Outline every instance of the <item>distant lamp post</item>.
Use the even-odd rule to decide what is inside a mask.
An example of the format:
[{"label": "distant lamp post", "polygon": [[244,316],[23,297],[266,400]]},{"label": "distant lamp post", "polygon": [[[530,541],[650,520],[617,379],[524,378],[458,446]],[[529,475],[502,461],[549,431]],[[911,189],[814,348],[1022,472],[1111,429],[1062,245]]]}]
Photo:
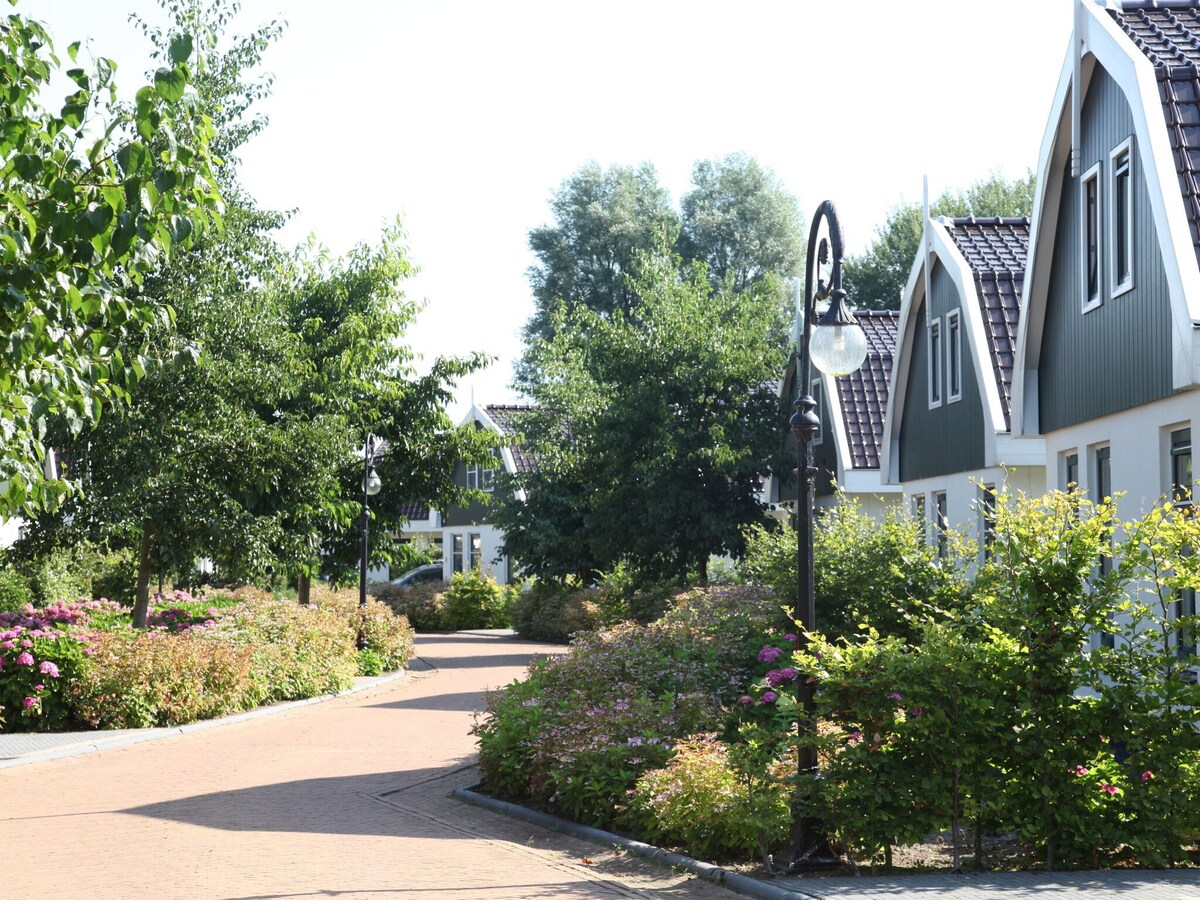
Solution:
[{"label": "distant lamp post", "polygon": [[[845,375],[859,369],[867,355],[866,336],[845,303],[846,293],[842,286],[843,238],[833,203],[824,200],[819,207],[811,225],[806,264],[797,377],[798,398],[789,423],[797,444],[798,610],[802,627],[801,642],[816,628],[813,545],[815,467],[813,460],[813,441],[821,426],[810,391],[811,365],[832,376]],[[829,845],[821,821],[810,813],[810,797],[797,793],[793,807],[790,871],[797,872],[829,867],[839,862]],[[814,685],[807,678],[799,685],[804,713],[798,723],[801,736],[816,736]],[[798,772],[802,777],[815,775],[817,768],[817,749],[809,742],[798,750]],[[826,264],[832,251],[831,285],[819,278],[815,293],[813,287],[814,262]],[[828,221],[829,241],[820,240],[818,253],[818,236],[822,220]],[[816,322],[816,301],[829,300],[828,308]]]},{"label": "distant lamp post", "polygon": [[[386,449],[386,441],[368,433],[363,450],[363,476],[362,481],[363,501],[361,517],[361,533],[362,537],[360,563],[359,606],[364,613],[367,605],[367,575],[369,544],[369,498],[378,494],[383,486],[375,468],[379,458]],[[360,627],[357,644],[360,650],[365,648],[365,634]]]}]

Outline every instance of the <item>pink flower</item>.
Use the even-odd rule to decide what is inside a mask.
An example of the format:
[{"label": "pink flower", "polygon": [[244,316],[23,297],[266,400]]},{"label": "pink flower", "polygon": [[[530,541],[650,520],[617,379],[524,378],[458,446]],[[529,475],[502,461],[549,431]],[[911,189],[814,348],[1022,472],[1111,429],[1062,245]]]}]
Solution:
[{"label": "pink flower", "polygon": [[1113,795],[1117,794],[1119,790],[1116,786],[1103,782],[1102,782],[1099,789],[1103,792]]},{"label": "pink flower", "polygon": [[41,691],[45,689],[45,685],[43,684],[39,684],[35,685],[35,691]]},{"label": "pink flower", "polygon": [[766,691],[761,696],[761,703],[766,704],[772,704],[776,702],[778,698],[778,694],[773,691]]},{"label": "pink flower", "polygon": [[888,699],[894,701],[898,701],[902,700],[902,696],[898,693],[892,693],[888,695]]},{"label": "pink flower", "polygon": [[1146,770],[1141,775],[1141,780],[1146,781],[1151,780],[1154,776],[1152,771]]},{"label": "pink flower", "polygon": [[53,678],[57,678],[61,676],[58,668],[54,662],[47,660],[42,662],[40,666],[40,671],[42,674],[46,674]]},{"label": "pink flower", "polygon": [[1089,770],[1085,767],[1081,765],[1077,765],[1073,770],[1074,774],[1078,776],[1086,776]]},{"label": "pink flower", "polygon": [[23,698],[23,705],[25,709],[29,709],[34,707],[38,702],[36,698],[28,696]]},{"label": "pink flower", "polygon": [[743,695],[738,698],[737,703],[741,705],[748,705],[754,702],[752,697],[748,695]]},{"label": "pink flower", "polygon": [[33,666],[35,661],[32,655],[28,651],[24,651],[16,658],[16,663],[19,665]]},{"label": "pink flower", "polygon": [[776,647],[769,645],[764,645],[759,651],[757,659],[759,663],[770,664],[783,654],[782,650]]}]

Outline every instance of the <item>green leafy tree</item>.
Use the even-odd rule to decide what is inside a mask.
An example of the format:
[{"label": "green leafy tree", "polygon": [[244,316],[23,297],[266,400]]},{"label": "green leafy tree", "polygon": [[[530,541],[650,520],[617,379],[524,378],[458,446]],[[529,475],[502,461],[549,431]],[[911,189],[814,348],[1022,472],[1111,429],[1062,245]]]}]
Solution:
[{"label": "green leafy tree", "polygon": [[[921,241],[922,231],[922,208],[920,204],[900,204],[889,212],[885,224],[876,229],[876,239],[864,253],[847,259],[845,266],[845,283],[852,303],[857,307],[867,309],[899,309],[904,289]],[[1024,178],[1009,181],[995,174],[970,186],[964,191],[947,191],[929,206],[932,216],[1030,216],[1032,212],[1036,176],[1031,170]]]},{"label": "green leafy tree", "polygon": [[681,577],[690,571],[704,575],[709,555],[741,552],[743,528],[764,516],[756,493],[764,465],[777,457],[777,400],[765,382],[782,367],[783,349],[769,338],[773,292],[769,282],[738,295],[725,283],[715,290],[699,265],[680,271],[678,258],[663,250],[642,257],[637,275],[628,282],[635,300],[628,310],[604,315],[582,305],[559,312],[551,339],[537,342],[530,350],[532,398],[546,411],[526,432],[539,459],[538,472],[511,485],[526,488],[526,501],[503,501],[493,520],[505,530],[505,550],[538,575],[591,577],[623,560],[650,577]]},{"label": "green leafy tree", "polygon": [[211,123],[192,89],[193,34],[174,33],[150,85],[140,88],[132,105],[117,102],[113,60],[98,58],[86,67],[78,62],[79,43],[68,46],[69,67],[64,71],[75,87],[60,105],[44,106],[43,93],[62,65],[43,26],[14,13],[0,23],[0,110],[0,256],[4,286],[0,296],[0,470],[0,513],[36,510],[65,488],[43,477],[44,439],[48,418],[59,415],[74,435],[99,418],[103,405],[123,398],[147,365],[142,353],[149,332],[169,319],[169,310],[150,296],[131,292],[171,247],[206,231],[216,220],[219,198],[211,168]]}]

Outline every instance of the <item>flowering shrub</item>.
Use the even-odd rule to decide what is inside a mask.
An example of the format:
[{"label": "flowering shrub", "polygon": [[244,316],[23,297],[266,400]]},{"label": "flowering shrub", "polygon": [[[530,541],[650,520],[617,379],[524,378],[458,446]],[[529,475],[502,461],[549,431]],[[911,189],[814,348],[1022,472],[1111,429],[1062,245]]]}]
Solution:
[{"label": "flowering shrub", "polygon": [[9,628],[19,626],[28,629],[45,629],[92,623],[97,619],[121,613],[123,609],[119,604],[105,599],[97,600],[82,599],[73,602],[57,601],[40,608],[28,604],[14,611],[0,612],[0,628]]},{"label": "flowering shrub", "polygon": [[359,606],[357,592],[335,592],[327,590],[317,591],[314,585],[313,602],[315,606],[338,617],[345,627],[350,629],[352,645],[356,645],[356,639],[361,629],[366,647],[379,656],[382,664],[382,671],[395,671],[407,665],[413,653],[413,631],[406,619],[395,614],[388,606],[369,597],[365,610]]},{"label": "flowering shrub", "polygon": [[663,618],[645,627],[629,622],[604,630],[576,634],[570,653],[533,665],[527,679],[489,697],[488,718],[476,724],[484,786],[508,798],[530,800],[596,826],[618,823],[628,795],[641,772],[661,767],[672,755],[677,742],[697,733],[711,732],[723,725],[725,705],[734,702],[750,673],[744,654],[748,642],[758,641],[779,616],[774,596],[760,589],[733,586],[695,590],[681,596]]},{"label": "flowering shrub", "polygon": [[211,637],[211,629],[178,634],[156,629],[97,633],[91,644],[92,653],[72,685],[73,701],[78,719],[94,728],[133,728],[176,725],[236,712],[258,704],[261,690],[253,669],[255,649]]},{"label": "flowering shrub", "polygon": [[71,722],[70,699],[66,687],[77,672],[88,649],[88,642],[84,636],[52,628],[16,625],[0,630],[0,707],[6,708],[6,721],[0,721],[0,731],[49,731],[65,729]]},{"label": "flowering shrub", "polygon": [[371,586],[371,594],[375,599],[389,607],[394,613],[405,618],[417,632],[448,631],[445,609],[445,598],[446,584],[439,582],[404,587],[388,584]]}]

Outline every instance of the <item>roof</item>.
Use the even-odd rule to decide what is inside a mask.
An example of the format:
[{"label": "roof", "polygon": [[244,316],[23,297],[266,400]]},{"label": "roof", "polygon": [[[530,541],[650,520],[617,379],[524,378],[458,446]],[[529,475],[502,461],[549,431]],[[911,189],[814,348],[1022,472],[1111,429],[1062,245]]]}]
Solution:
[{"label": "roof", "polygon": [[999,393],[1006,426],[1011,424],[1011,390],[1021,310],[1021,303],[1031,220],[1024,217],[953,218],[948,233],[972,270],[979,301],[992,369]]},{"label": "roof", "polygon": [[894,311],[855,311],[855,317],[866,335],[868,346],[867,358],[863,365],[853,373],[838,377],[836,381],[840,405],[845,426],[851,461],[853,469],[878,469],[893,358],[896,341],[899,313]]},{"label": "roof", "polygon": [[1108,13],[1154,67],[1179,183],[1187,213],[1193,247],[1200,263],[1200,70],[1200,10],[1189,4],[1125,0],[1124,9],[1109,9]]},{"label": "roof", "polygon": [[431,510],[428,504],[414,501],[405,501],[401,507],[401,514],[410,521],[421,521],[429,519],[431,515]]},{"label": "roof", "polygon": [[[522,419],[538,408],[530,405],[486,405],[482,408],[504,435],[520,435],[523,431]],[[516,443],[509,446],[513,459],[516,474],[531,472],[536,467],[537,455],[521,443]]]}]

